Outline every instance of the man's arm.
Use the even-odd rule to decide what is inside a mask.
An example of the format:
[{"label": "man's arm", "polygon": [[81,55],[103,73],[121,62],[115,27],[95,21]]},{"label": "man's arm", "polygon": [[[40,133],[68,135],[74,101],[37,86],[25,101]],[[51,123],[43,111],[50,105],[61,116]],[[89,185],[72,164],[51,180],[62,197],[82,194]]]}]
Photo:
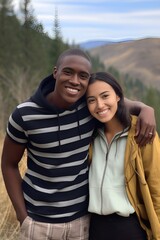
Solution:
[{"label": "man's arm", "polygon": [[135,136],[136,136],[136,142],[140,145],[138,146],[143,146],[147,144],[148,143],[152,142],[155,136],[156,128],[156,123],[154,109],[151,107],[141,102],[137,101],[132,101],[126,98],[125,97],[125,102],[126,106],[131,114],[136,115],[138,116],[138,120],[137,120]]},{"label": "man's arm", "polygon": [[19,170],[18,164],[20,161],[23,155],[25,149],[25,145],[18,144],[13,141],[7,136],[5,138],[2,154],[2,158],[1,162],[2,172],[7,191],[12,203],[14,208],[16,212],[17,218],[21,225],[27,214],[27,213],[24,201],[23,193],[21,183],[22,185],[22,179]]}]

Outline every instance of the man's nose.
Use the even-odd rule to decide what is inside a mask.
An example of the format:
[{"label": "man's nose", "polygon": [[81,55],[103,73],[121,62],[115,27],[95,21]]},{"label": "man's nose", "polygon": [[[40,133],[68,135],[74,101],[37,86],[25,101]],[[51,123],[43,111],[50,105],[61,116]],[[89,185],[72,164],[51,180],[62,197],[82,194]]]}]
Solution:
[{"label": "man's nose", "polygon": [[70,80],[71,83],[74,84],[79,85],[80,83],[78,74],[74,73],[76,74],[73,74]]}]

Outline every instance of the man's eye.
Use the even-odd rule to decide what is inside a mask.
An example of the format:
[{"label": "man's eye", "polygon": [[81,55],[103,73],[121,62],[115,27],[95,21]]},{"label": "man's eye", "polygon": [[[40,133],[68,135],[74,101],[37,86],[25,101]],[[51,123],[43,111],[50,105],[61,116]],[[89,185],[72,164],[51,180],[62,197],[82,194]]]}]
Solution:
[{"label": "man's eye", "polygon": [[71,71],[67,70],[65,70],[62,72],[66,75],[71,75],[72,74]]},{"label": "man's eye", "polygon": [[89,74],[85,73],[81,73],[80,76],[80,78],[84,80],[88,80],[90,76]]}]

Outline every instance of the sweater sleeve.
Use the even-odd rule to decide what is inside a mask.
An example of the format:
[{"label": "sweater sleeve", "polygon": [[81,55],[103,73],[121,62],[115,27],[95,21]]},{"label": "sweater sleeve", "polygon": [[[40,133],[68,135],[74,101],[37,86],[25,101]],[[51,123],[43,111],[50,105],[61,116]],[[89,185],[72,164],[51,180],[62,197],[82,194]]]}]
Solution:
[{"label": "sweater sleeve", "polygon": [[7,129],[7,133],[10,138],[17,143],[22,144],[26,144],[27,142],[27,131],[25,129],[23,120],[19,110],[18,107],[17,107],[10,116],[9,119]]}]

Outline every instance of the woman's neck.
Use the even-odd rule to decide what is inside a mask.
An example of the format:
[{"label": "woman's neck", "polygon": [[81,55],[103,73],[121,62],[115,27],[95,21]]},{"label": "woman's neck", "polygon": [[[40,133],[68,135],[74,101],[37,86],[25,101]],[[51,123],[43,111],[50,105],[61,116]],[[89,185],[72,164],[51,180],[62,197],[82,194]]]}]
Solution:
[{"label": "woman's neck", "polygon": [[113,118],[112,120],[106,123],[105,124],[104,130],[106,138],[107,138],[107,142],[110,143],[114,136],[118,133],[124,130],[124,126],[122,124],[117,118]]}]

